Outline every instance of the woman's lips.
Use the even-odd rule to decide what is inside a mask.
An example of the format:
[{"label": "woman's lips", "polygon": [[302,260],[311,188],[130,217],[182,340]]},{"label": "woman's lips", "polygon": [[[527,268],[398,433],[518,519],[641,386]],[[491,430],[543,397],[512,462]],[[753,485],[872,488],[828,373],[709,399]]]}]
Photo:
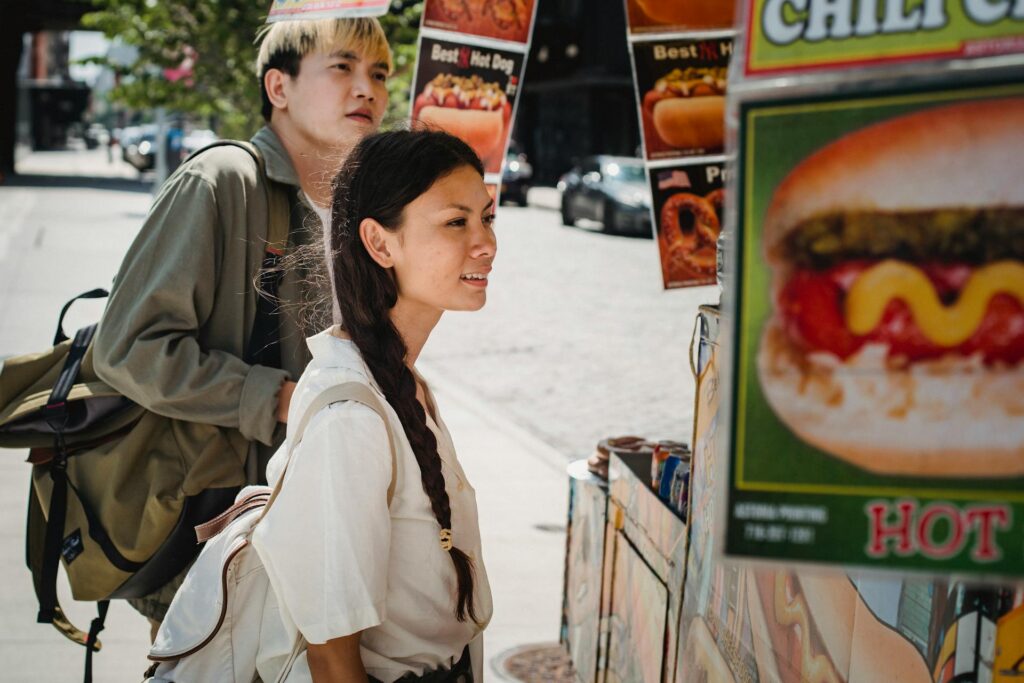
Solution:
[{"label": "woman's lips", "polygon": [[488,267],[486,272],[467,273],[461,276],[460,280],[468,285],[480,288],[485,288],[488,283],[488,277],[490,270]]}]

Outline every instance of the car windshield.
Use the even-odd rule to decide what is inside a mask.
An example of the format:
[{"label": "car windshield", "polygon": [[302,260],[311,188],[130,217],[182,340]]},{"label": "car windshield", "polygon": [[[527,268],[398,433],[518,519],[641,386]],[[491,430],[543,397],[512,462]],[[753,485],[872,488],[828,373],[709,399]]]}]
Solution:
[{"label": "car windshield", "polygon": [[604,165],[603,174],[608,180],[625,183],[641,183],[645,182],[644,170],[642,165],[629,163],[609,162]]}]

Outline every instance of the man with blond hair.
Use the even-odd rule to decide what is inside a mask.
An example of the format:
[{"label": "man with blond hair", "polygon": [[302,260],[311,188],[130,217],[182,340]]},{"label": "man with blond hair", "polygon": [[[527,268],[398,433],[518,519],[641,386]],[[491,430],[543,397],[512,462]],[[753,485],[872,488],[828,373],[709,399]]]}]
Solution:
[{"label": "man with blond hair", "polygon": [[[224,145],[205,150],[182,165],[162,187],[117,276],[93,346],[96,373],[111,386],[150,411],[179,420],[211,424],[238,431],[250,444],[247,465],[250,480],[263,480],[266,461],[282,440],[293,387],[309,360],[304,331],[296,318],[276,311],[274,343],[249,349],[258,301],[253,289],[265,257],[273,203],[269,189],[287,196],[290,212],[289,245],[304,243],[329,220],[330,182],[347,153],[361,138],[379,127],[387,105],[387,81],[393,65],[386,37],[375,18],[277,22],[262,33],[257,65],[265,124],[251,140],[266,171],[262,173],[256,156],[238,146]],[[129,602],[158,627],[185,572],[154,593]],[[278,287],[281,311],[302,297],[299,273],[285,272]]]}]

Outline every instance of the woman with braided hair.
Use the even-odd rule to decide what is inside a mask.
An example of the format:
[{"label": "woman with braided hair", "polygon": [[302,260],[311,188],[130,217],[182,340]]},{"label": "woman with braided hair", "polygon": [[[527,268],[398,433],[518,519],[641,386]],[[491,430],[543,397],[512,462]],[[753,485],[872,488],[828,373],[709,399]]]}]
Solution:
[{"label": "woman with braided hair", "polygon": [[289,418],[301,415],[314,396],[333,384],[361,382],[379,396],[395,437],[392,450],[384,421],[373,409],[352,400],[333,404],[313,415],[287,463],[287,448],[282,448],[267,467],[269,481],[285,476],[279,496],[254,533],[253,544],[265,565],[276,600],[267,600],[281,617],[262,620],[280,631],[280,647],[266,646],[276,638],[262,633],[260,658],[268,662],[290,655],[297,643],[308,643],[287,681],[440,681],[465,683],[482,680],[482,631],[492,615],[491,595],[481,554],[475,495],[456,457],[450,437],[428,389],[413,365],[443,312],[479,310],[485,303],[488,277],[495,256],[494,205],[484,185],[482,163],[465,143],[448,134],[432,131],[397,131],[368,136],[353,150],[335,182],[327,263],[340,322],[308,340],[313,359],[296,387]]}]

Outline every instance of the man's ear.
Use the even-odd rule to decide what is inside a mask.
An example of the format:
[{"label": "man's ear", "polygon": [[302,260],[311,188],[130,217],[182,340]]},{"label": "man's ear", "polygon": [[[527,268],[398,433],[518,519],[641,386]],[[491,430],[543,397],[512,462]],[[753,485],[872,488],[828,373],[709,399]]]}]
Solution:
[{"label": "man's ear", "polygon": [[287,101],[286,82],[289,77],[286,73],[279,69],[272,68],[267,70],[264,76],[264,86],[268,99],[273,106],[278,109],[287,109]]},{"label": "man's ear", "polygon": [[394,259],[390,252],[387,238],[390,234],[379,222],[371,218],[364,218],[361,222],[359,228],[360,237],[369,255],[377,264],[386,269],[394,267]]}]

